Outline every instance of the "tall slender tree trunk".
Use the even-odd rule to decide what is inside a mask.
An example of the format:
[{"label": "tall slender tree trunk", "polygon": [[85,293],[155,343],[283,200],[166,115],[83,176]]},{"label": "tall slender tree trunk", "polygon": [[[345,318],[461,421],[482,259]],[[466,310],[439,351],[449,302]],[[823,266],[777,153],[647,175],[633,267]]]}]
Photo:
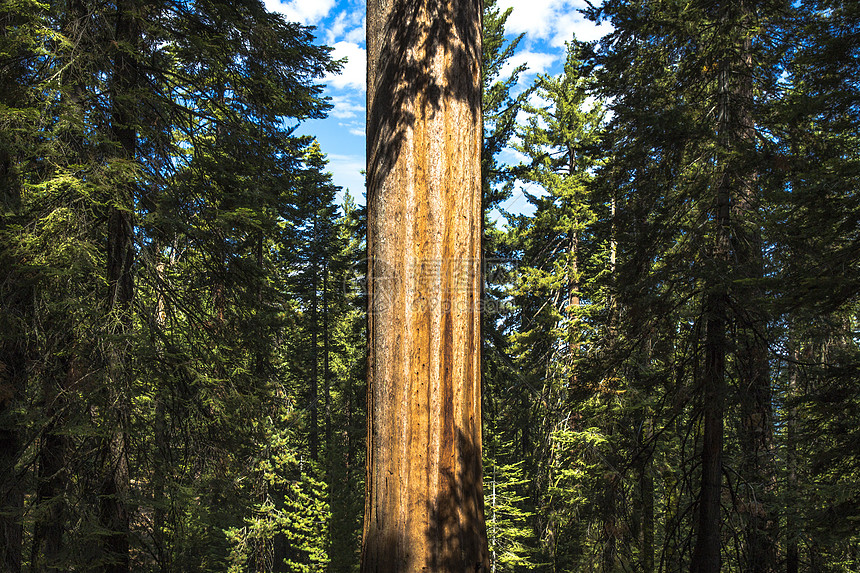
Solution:
[{"label": "tall slender tree trunk", "polygon": [[[798,520],[797,515],[798,511],[796,493],[798,488],[797,421],[797,408],[792,404],[789,409],[787,418],[786,463],[788,472],[787,481],[789,501],[787,505],[786,533],[787,537],[786,546],[786,573],[798,573],[800,564]],[[797,364],[798,354],[797,348],[792,346],[790,353],[790,361],[788,365],[788,401],[794,401],[798,395],[798,368]]]},{"label": "tall slender tree trunk", "polygon": [[[721,567],[720,506],[722,479],[722,459],[724,435],[724,403],[726,391],[726,333],[729,298],[726,276],[731,249],[730,209],[731,175],[724,165],[717,187],[713,221],[713,244],[711,258],[713,273],[708,279],[711,283],[704,305],[705,329],[705,360],[702,383],[703,424],[704,428],[701,456],[701,482],[698,509],[697,536],[691,564],[691,573],[718,573]],[[718,131],[724,149],[729,136],[730,100],[730,69],[724,61],[719,75],[718,114]]]},{"label": "tall slender tree trunk", "polygon": [[601,511],[604,516],[602,538],[603,545],[600,558],[601,564],[601,571],[606,573],[615,571],[617,560],[617,552],[619,526],[618,525],[618,510],[616,502],[619,494],[619,476],[613,472],[607,472],[601,502]]},{"label": "tall slender tree trunk", "polygon": [[487,571],[489,565],[482,493],[480,367],[481,147],[481,4],[479,0],[370,0],[368,4],[368,219],[369,285],[368,442],[365,514],[361,571],[367,573]]},{"label": "tall slender tree trunk", "polygon": [[[168,426],[167,415],[168,411],[166,402],[169,398],[162,389],[154,398],[154,421],[153,434],[157,460],[153,467],[152,473],[153,519],[152,532],[156,563],[161,573],[166,573],[171,570],[170,529],[167,524],[169,513],[170,498],[167,485],[173,463],[171,455],[171,438]],[[163,247],[159,241],[154,241],[152,251],[154,262],[156,301],[152,323],[152,328],[163,332],[167,324],[168,302],[166,295],[168,271],[173,264],[173,254],[167,261],[159,260]],[[158,351],[163,360],[164,348],[160,346]]]},{"label": "tall slender tree trunk", "polygon": [[[774,573],[777,566],[777,519],[774,514],[776,485],[773,436],[773,416],[769,362],[766,335],[768,318],[761,310],[762,288],[755,283],[764,277],[764,256],[762,235],[757,210],[756,173],[748,167],[739,167],[735,174],[736,187],[733,205],[734,240],[733,251],[739,274],[743,281],[735,298],[737,304],[746,306],[738,317],[739,342],[737,351],[741,405],[741,435],[742,461],[740,468],[747,493],[745,523],[745,571],[752,573]],[[733,144],[739,153],[748,154],[755,148],[755,129],[752,111],[753,97],[753,62],[751,38],[745,35],[741,41],[736,74],[736,87],[732,88]],[[747,30],[752,17],[747,2],[741,1],[738,5],[740,29]]]},{"label": "tall slender tree trunk", "polygon": [[[766,342],[762,338],[758,327],[766,326],[760,321],[756,320],[753,327],[754,332],[748,332],[745,340],[739,350],[739,363],[746,376],[740,379],[741,415],[741,437],[742,459],[740,471],[744,480],[745,554],[746,565],[744,570],[753,573],[774,573],[777,567],[777,518],[775,514],[776,474],[774,459],[772,398]],[[749,314],[758,314],[753,310]]]},{"label": "tall slender tree trunk", "polygon": [[63,534],[65,526],[65,504],[64,499],[66,476],[67,439],[61,431],[65,414],[63,410],[63,396],[66,384],[62,380],[70,371],[68,358],[56,366],[51,375],[45,376],[42,399],[44,414],[48,420],[39,443],[36,494],[36,502],[40,509],[38,517],[34,525],[31,553],[31,568],[35,571],[56,570],[61,567],[59,562],[63,548]]},{"label": "tall slender tree trunk", "polygon": [[[26,356],[23,343],[25,338],[18,328],[13,328],[14,335],[3,340],[0,346],[0,569],[13,573],[20,573],[22,564],[24,489],[22,480],[16,467],[21,451],[21,427],[14,407],[23,395],[26,383]],[[11,296],[6,299],[7,306],[3,309],[11,316],[15,315],[15,305]]]},{"label": "tall slender tree trunk", "polygon": [[[323,385],[325,412],[324,413],[325,447],[328,456],[331,451],[333,446],[331,416],[331,401],[330,358],[329,308],[328,291],[328,282],[329,264],[327,260],[324,262],[323,273],[322,300],[323,312]],[[330,462],[328,465],[330,476]]]},{"label": "tall slender tree trunk", "polygon": [[[653,420],[650,409],[646,407],[635,418],[635,452],[638,475],[638,490],[633,506],[636,538],[639,543],[640,551],[639,565],[641,573],[654,573],[654,551],[655,519],[653,465],[652,458],[654,449]],[[633,378],[637,391],[646,396],[651,391],[645,380],[645,370],[650,367],[652,357],[651,332],[646,332],[642,346],[641,355],[635,366],[636,370]]]},{"label": "tall slender tree trunk", "polygon": [[[741,437],[740,441],[742,458],[740,471],[744,481],[745,565],[744,571],[751,573],[774,573],[777,567],[778,520],[775,514],[776,472],[774,456],[772,399],[767,344],[763,337],[766,326],[765,320],[754,307],[746,312],[749,322],[746,329],[737,329],[742,333],[738,351],[738,361],[742,374],[739,380],[741,407]],[[758,297],[744,289],[745,293],[741,293],[740,300],[755,303]],[[758,242],[758,252],[751,255],[761,257],[761,243]],[[757,272],[757,278],[761,278],[763,273]]]},{"label": "tall slender tree trunk", "polygon": [[[655,522],[653,462],[652,458],[655,447],[653,443],[653,419],[650,407],[646,405],[633,417],[635,433],[631,440],[634,448],[633,454],[638,475],[638,486],[633,502],[633,513],[634,537],[639,544],[639,572],[652,573],[654,569],[654,544]],[[652,368],[654,331],[650,307],[641,297],[635,297],[628,303],[625,322],[631,333],[631,340],[640,341],[633,350],[632,370],[630,374],[631,388],[637,395],[648,396],[653,394],[654,389],[647,378],[647,373]],[[646,281],[651,270],[651,258],[646,249],[637,251],[633,259],[635,273],[631,279],[633,283]],[[612,224],[610,231],[610,268],[614,278],[616,271],[617,242],[616,201],[614,194],[610,201]],[[639,217],[635,216],[632,228],[634,235],[633,244],[646,245],[644,229]],[[634,214],[644,211],[643,199],[634,195],[631,206]],[[613,301],[611,319],[614,323],[618,314],[617,301]],[[618,335],[614,324],[610,333],[613,339]],[[609,344],[617,344],[614,339]]]},{"label": "tall slender tree trunk", "polygon": [[318,229],[317,212],[315,211],[313,218],[313,240],[314,244],[312,253],[311,284],[311,377],[309,389],[310,430],[309,437],[310,456],[313,461],[318,461],[319,439],[319,408],[318,403],[319,399],[318,378],[318,333],[319,329],[318,316],[318,276],[319,272],[318,257]]},{"label": "tall slender tree trunk", "polygon": [[[640,565],[642,573],[652,573],[655,569],[655,504],[653,468],[653,463],[650,453],[642,463],[640,477],[640,497],[642,505],[642,535]],[[653,440],[653,420],[649,417],[646,421],[647,432],[645,437],[647,441]]]},{"label": "tall slender tree trunk", "polygon": [[718,573],[721,567],[720,512],[723,436],[723,418],[725,387],[725,339],[727,298],[723,293],[709,294],[706,310],[705,370],[703,376],[703,417],[704,431],[701,458],[702,472],[699,501],[697,538],[692,560],[691,572],[696,573]]},{"label": "tall slender tree trunk", "polygon": [[[66,511],[65,495],[69,479],[66,468],[70,439],[62,432],[67,422],[67,389],[76,383],[75,357],[60,358],[42,373],[41,404],[46,423],[42,429],[38,445],[35,498],[38,509],[34,522],[30,550],[30,566],[32,571],[55,571],[62,568]],[[81,114],[86,86],[80,56],[91,44],[87,32],[87,6],[84,0],[70,0],[65,7],[63,18],[63,33],[71,46],[63,56],[64,65],[60,76],[62,85],[62,113],[69,117],[76,117]],[[60,139],[69,148],[65,160],[71,164],[84,162],[85,136],[72,122],[60,132]],[[70,333],[61,333],[55,345],[74,354],[75,338]]]},{"label": "tall slender tree trunk", "polygon": [[[106,433],[102,445],[103,472],[100,496],[100,524],[105,530],[102,545],[104,563],[102,569],[107,573],[127,573],[129,569],[129,517],[126,505],[129,491],[129,474],[126,430],[128,409],[125,337],[131,329],[131,306],[133,295],[132,267],[134,258],[133,234],[134,184],[132,173],[126,172],[122,177],[109,213],[107,247],[108,308],[116,337],[109,350],[108,361],[107,399],[104,405],[103,422]],[[112,107],[111,124],[112,135],[118,147],[118,159],[126,164],[121,169],[129,169],[136,156],[137,136],[137,110],[135,89],[138,81],[138,73],[135,59],[139,43],[138,15],[139,3],[135,0],[118,0],[111,92]]]},{"label": "tall slender tree trunk", "polygon": [[[718,93],[718,129],[720,180],[718,191],[714,258],[716,273],[713,279],[720,286],[709,289],[707,309],[705,393],[705,442],[703,450],[703,490],[700,511],[699,539],[694,556],[694,571],[719,571],[719,476],[716,462],[718,449],[722,448],[722,412],[725,389],[725,338],[730,296],[736,301],[733,314],[738,335],[736,352],[741,413],[741,475],[747,495],[742,511],[744,518],[744,570],[753,573],[772,573],[776,568],[776,519],[773,513],[773,497],[776,487],[773,454],[773,420],[767,344],[765,338],[767,319],[757,306],[760,293],[755,281],[763,277],[763,248],[760,228],[756,215],[756,172],[745,159],[755,148],[755,129],[752,110],[754,61],[750,34],[752,13],[749,3],[742,0],[720,6],[722,31],[731,40],[721,60]],[[706,495],[706,479],[713,491]],[[706,515],[712,522],[705,524]]]}]

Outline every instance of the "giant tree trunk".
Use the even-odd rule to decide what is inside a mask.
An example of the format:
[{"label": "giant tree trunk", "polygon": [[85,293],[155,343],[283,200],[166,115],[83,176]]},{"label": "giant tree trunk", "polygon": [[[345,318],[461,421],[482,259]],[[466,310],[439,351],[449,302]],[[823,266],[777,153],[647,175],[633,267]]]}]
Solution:
[{"label": "giant tree trunk", "polygon": [[489,569],[481,480],[480,339],[481,175],[481,3],[477,0],[370,0],[368,7],[368,237],[369,265],[368,462],[361,571],[392,573],[412,571],[463,572]]}]

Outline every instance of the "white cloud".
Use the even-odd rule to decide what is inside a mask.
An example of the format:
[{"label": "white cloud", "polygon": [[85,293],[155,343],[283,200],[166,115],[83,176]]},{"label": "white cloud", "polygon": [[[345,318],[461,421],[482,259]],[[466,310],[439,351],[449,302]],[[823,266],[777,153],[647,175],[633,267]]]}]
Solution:
[{"label": "white cloud", "polygon": [[314,25],[318,23],[327,16],[335,4],[335,0],[264,0],[266,8],[271,12],[278,12],[283,14],[288,21],[298,22],[305,25]]},{"label": "white cloud", "polygon": [[552,45],[558,47],[563,46],[565,42],[572,40],[575,34],[576,39],[581,41],[588,42],[598,40],[605,35],[612,31],[612,27],[607,21],[598,26],[592,22],[585,19],[583,15],[577,12],[572,12],[560,17],[556,23],[556,32],[551,41]]},{"label": "white cloud", "polygon": [[337,166],[336,172],[344,169],[358,173],[366,168],[364,156],[354,155],[332,154],[328,154],[329,164],[333,167]]},{"label": "white cloud", "polygon": [[550,41],[553,46],[559,47],[572,38],[575,32],[578,40],[589,41],[597,39],[612,29],[606,24],[598,28],[592,22],[585,20],[579,10],[587,5],[581,0],[499,0],[498,5],[502,11],[508,8],[514,8],[506,23],[506,32],[510,34],[526,33],[529,41],[540,40]]},{"label": "white cloud", "polygon": [[331,96],[331,102],[334,107],[329,113],[330,116],[340,119],[346,119],[364,116],[365,105],[356,103],[348,97],[344,96]]},{"label": "white cloud", "polygon": [[497,3],[501,12],[509,8],[513,8],[513,12],[506,22],[506,32],[512,34],[527,33],[530,39],[540,38],[548,39],[553,31],[553,25],[557,14],[566,0],[501,0]]},{"label": "white cloud", "polygon": [[528,66],[526,70],[520,77],[519,84],[526,84],[530,78],[538,74],[547,72],[552,65],[561,57],[561,53],[555,54],[551,54],[529,51],[518,51],[506,62],[504,67],[500,70],[500,77],[505,78],[519,65],[524,64]]},{"label": "white cloud", "polygon": [[349,31],[344,38],[345,41],[363,44],[365,43],[366,33],[366,21],[362,18],[361,25]]},{"label": "white cloud", "polygon": [[332,44],[338,41],[344,41],[362,44],[365,38],[365,10],[346,10],[339,13],[330,23],[326,25],[326,40],[328,44]]},{"label": "white cloud", "polygon": [[513,149],[511,146],[502,150],[497,158],[505,164],[513,166],[520,164],[527,164],[530,162],[530,158],[526,155],[517,150]]},{"label": "white cloud", "polygon": [[358,45],[357,43],[341,41],[334,44],[333,57],[335,59],[347,58],[347,62],[344,66],[341,74],[327,77],[326,80],[330,85],[336,88],[350,88],[364,91],[366,88],[366,50]]},{"label": "white cloud", "polygon": [[326,40],[329,44],[333,43],[342,36],[346,28],[347,22],[346,22],[349,12],[340,12],[335,18],[335,19],[326,26]]},{"label": "white cloud", "polygon": [[529,94],[527,100],[530,106],[537,107],[548,107],[552,105],[552,101],[550,99],[543,97],[543,95],[537,91],[534,91]]},{"label": "white cloud", "polygon": [[363,121],[354,121],[346,123],[341,122],[337,125],[347,130],[351,134],[360,137],[366,137],[365,125]]}]

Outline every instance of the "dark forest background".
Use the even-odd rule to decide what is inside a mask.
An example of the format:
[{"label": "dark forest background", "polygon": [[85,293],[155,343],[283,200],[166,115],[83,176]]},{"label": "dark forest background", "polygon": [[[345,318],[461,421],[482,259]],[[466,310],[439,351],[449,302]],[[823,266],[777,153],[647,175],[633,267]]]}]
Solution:
[{"label": "dark forest background", "polygon": [[[527,91],[516,88],[523,68],[501,75],[522,37],[505,40],[506,13],[487,0],[484,17],[484,112],[485,292],[483,326],[485,508],[493,571],[695,571],[848,573],[860,570],[860,6],[846,1],[609,0],[587,14],[615,28],[600,44],[569,43],[563,74],[539,77]],[[365,402],[364,210],[332,183],[323,149],[294,128],[329,111],[321,80],[341,67],[308,29],[267,12],[259,0],[170,2],[141,0],[1,0],[0,11],[0,570],[6,572],[358,571],[363,506]],[[522,183],[537,184],[533,216],[505,213],[505,225],[488,216]],[[526,158],[521,165],[502,165],[497,154],[511,146]]]}]

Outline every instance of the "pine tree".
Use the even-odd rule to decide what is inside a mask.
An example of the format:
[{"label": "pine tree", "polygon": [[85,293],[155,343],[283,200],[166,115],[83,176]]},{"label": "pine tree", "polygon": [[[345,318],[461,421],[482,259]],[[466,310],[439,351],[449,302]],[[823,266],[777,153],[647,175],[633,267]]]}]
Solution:
[{"label": "pine tree", "polygon": [[489,212],[510,195],[510,189],[513,172],[498,162],[497,155],[510,144],[517,125],[517,118],[531,90],[520,90],[515,96],[512,92],[517,90],[521,75],[527,68],[526,63],[516,67],[505,78],[500,75],[514,55],[525,34],[521,34],[510,40],[506,40],[505,25],[512,12],[512,7],[500,13],[495,0],[488,0],[483,7],[482,50],[482,91],[483,126],[484,130],[482,152],[482,191],[485,213]]},{"label": "pine tree", "polygon": [[35,4],[12,5],[4,2],[0,7],[0,66],[4,79],[0,94],[0,218],[0,293],[3,303],[0,316],[0,419],[0,567],[13,573],[21,572],[24,554],[24,530],[22,522],[26,489],[22,478],[23,468],[19,465],[27,439],[23,412],[28,384],[28,364],[31,360],[33,308],[32,304],[34,277],[27,269],[27,257],[18,231],[27,221],[26,203],[22,195],[28,173],[20,167],[38,145],[36,134],[37,103],[30,94],[29,86],[41,79],[35,71],[38,50],[47,37],[46,14],[43,8]]},{"label": "pine tree", "polygon": [[324,452],[328,449],[331,434],[330,369],[326,367],[329,361],[329,345],[323,343],[328,331],[325,327],[329,317],[329,298],[328,279],[335,254],[341,249],[337,242],[335,193],[339,190],[331,182],[331,176],[324,172],[325,160],[317,142],[312,142],[308,149],[304,161],[307,168],[296,176],[295,196],[291,198],[289,211],[284,213],[285,221],[289,226],[283,247],[301,267],[292,278],[291,292],[302,305],[304,334],[294,355],[296,372],[301,373],[299,383],[309,382],[307,402],[308,406],[308,450],[310,459],[320,461],[320,409],[324,418],[325,434]]},{"label": "pine tree", "polygon": [[516,451],[515,445],[511,441],[499,444],[501,429],[494,425],[489,425],[493,430],[486,445],[488,461],[485,465],[485,475],[484,486],[487,493],[486,508],[490,561],[490,571],[501,571],[533,570],[536,565],[534,558],[536,542],[533,524],[534,512],[529,505],[527,486],[529,480],[523,467],[525,460],[510,463],[506,463],[502,460]]},{"label": "pine tree", "polygon": [[[768,3],[717,8],[708,4],[680,6],[659,2],[605,4],[601,11],[610,17],[616,30],[604,44],[602,87],[613,98],[613,184],[620,188],[618,230],[630,221],[635,238],[626,254],[625,235],[620,236],[619,300],[652,346],[675,339],[679,324],[693,322],[692,338],[672,342],[686,354],[672,358],[693,376],[685,381],[700,392],[698,415],[702,415],[701,471],[696,495],[697,539],[691,565],[694,571],[716,571],[721,566],[723,543],[721,502],[727,487],[740,500],[738,486],[723,481],[724,470],[738,463],[741,478],[758,502],[740,501],[731,510],[743,521],[741,552],[731,557],[756,571],[775,568],[775,518],[767,498],[773,490],[772,418],[769,414],[770,379],[765,335],[769,322],[757,300],[762,272],[762,203],[766,186],[760,179],[762,162],[759,133],[769,128],[759,104],[774,96],[776,62],[782,50],[777,6]],[[745,410],[742,437],[726,424],[739,410]],[[640,313],[650,306],[650,313],[665,311],[678,322],[656,319]],[[643,345],[642,334],[629,341]]]},{"label": "pine tree", "polygon": [[[581,460],[569,453],[583,431],[600,433],[598,422],[584,416],[584,404],[579,402],[588,385],[582,369],[586,349],[592,347],[600,330],[592,327],[591,315],[607,311],[596,280],[606,271],[607,242],[598,233],[597,220],[608,215],[595,194],[593,171],[600,164],[599,145],[603,112],[599,103],[589,103],[591,84],[582,56],[588,46],[574,42],[568,45],[563,73],[555,77],[539,76],[535,84],[535,93],[544,106],[525,106],[530,118],[521,131],[518,149],[530,159],[521,176],[545,189],[546,195],[528,197],[537,207],[533,218],[515,218],[515,235],[523,255],[513,293],[523,314],[511,344],[521,370],[528,373],[541,394],[533,415],[536,450],[532,463],[536,476],[533,494],[543,509],[540,525],[547,557],[555,568],[570,568],[578,558],[572,532],[579,529],[571,518],[583,502],[582,487],[572,476],[582,476]],[[605,434],[597,441],[606,444]]]},{"label": "pine tree", "polygon": [[286,410],[279,414],[279,425],[287,427],[286,431],[272,427],[268,428],[264,456],[257,470],[260,482],[257,489],[260,500],[253,509],[253,516],[247,518],[243,527],[234,527],[227,530],[226,534],[232,546],[229,560],[231,572],[253,571],[298,572],[309,573],[326,571],[330,546],[327,530],[330,514],[326,484],[322,481],[317,464],[303,458],[295,448],[296,439],[290,431],[293,412]]},{"label": "pine tree", "polygon": [[781,365],[782,415],[788,430],[777,438],[787,451],[786,490],[782,498],[788,516],[784,534],[789,572],[803,570],[803,566],[849,570],[857,565],[856,547],[857,535],[847,523],[856,518],[856,510],[843,502],[858,492],[856,476],[857,459],[850,444],[857,436],[843,422],[856,416],[858,397],[850,380],[858,365],[856,338],[857,318],[857,258],[851,237],[859,211],[856,190],[858,160],[857,149],[858,122],[853,110],[858,92],[851,78],[856,76],[860,14],[854,5],[840,2],[815,2],[802,5],[796,15],[786,97],[772,105],[782,128],[779,146],[774,146],[770,171],[784,182],[773,195],[772,234],[774,243],[775,309],[783,318],[785,352]]},{"label": "pine tree", "polygon": [[[516,134],[517,120],[531,90],[520,88],[520,78],[528,66],[521,64],[502,77],[503,73],[524,37],[523,33],[509,40],[504,29],[513,9],[500,11],[495,1],[484,2],[482,41],[483,124],[484,128],[482,154],[483,248],[484,289],[482,295],[482,364],[484,427],[484,484],[491,571],[501,571],[532,567],[537,540],[533,530],[534,506],[528,493],[527,471],[522,455],[522,442],[508,430],[520,428],[529,422],[517,406],[529,390],[515,379],[506,332],[508,322],[505,301],[512,261],[505,242],[505,233],[491,218],[491,213],[511,194],[516,168],[501,163],[498,156],[512,141]],[[514,407],[511,403],[511,392],[521,395]]]},{"label": "pine tree", "polygon": [[[281,239],[278,217],[302,160],[303,144],[291,134],[295,122],[325,114],[318,78],[337,70],[324,47],[314,46],[310,30],[267,13],[260,2],[182,6],[129,2],[97,7],[83,1],[53,6],[16,5],[2,49],[14,50],[22,67],[13,91],[4,86],[4,110],[14,113],[13,131],[3,133],[4,188],[2,258],[13,263],[3,288],[27,294],[28,305],[2,318],[28,350],[23,356],[3,339],[4,364],[21,361],[29,377],[16,376],[16,409],[3,412],[3,432],[34,447],[12,452],[8,503],[17,504],[23,491],[34,501],[25,522],[19,509],[3,507],[12,553],[4,556],[14,571],[25,558],[35,569],[96,567],[105,570],[222,570],[228,547],[222,531],[243,518],[254,501],[241,487],[262,432],[260,424],[246,422],[268,415],[265,407],[274,399],[274,333],[286,325],[273,245]],[[14,540],[23,527],[27,547]]]},{"label": "pine tree", "polygon": [[347,191],[341,206],[342,213],[337,224],[339,252],[335,254],[331,265],[329,282],[332,318],[329,323],[331,352],[331,375],[333,382],[331,415],[332,435],[327,458],[332,518],[330,530],[330,571],[355,572],[359,570],[362,526],[361,522],[364,500],[364,466],[366,417],[366,301],[364,289],[366,265],[365,242],[366,232],[365,209],[357,206]]}]

